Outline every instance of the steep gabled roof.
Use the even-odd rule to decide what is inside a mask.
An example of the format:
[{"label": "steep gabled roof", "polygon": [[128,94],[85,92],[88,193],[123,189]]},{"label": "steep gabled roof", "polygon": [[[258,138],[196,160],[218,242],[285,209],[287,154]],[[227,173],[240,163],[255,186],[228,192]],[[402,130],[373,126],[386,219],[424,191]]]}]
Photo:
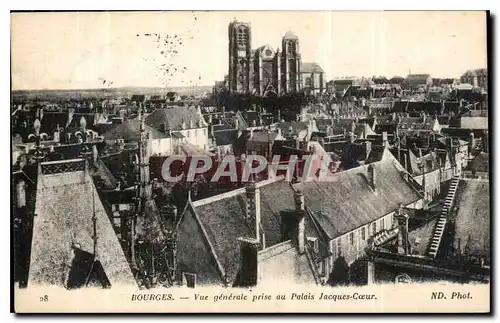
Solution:
[{"label": "steep gabled roof", "polygon": [[481,172],[489,172],[489,154],[484,152],[481,152],[473,158],[469,163],[467,169],[472,171]]},{"label": "steep gabled roof", "polygon": [[[38,176],[36,202],[29,274],[29,285],[55,285],[67,287],[70,270],[76,255],[76,250],[81,250],[97,257],[109,282],[113,285],[130,284],[135,286],[135,281],[123,251],[91,178],[83,160],[67,160],[59,162],[52,162],[42,163],[42,173]],[[95,209],[97,240],[96,254],[94,254],[94,232],[92,219]]]},{"label": "steep gabled roof", "polygon": [[309,253],[300,254],[290,239],[289,240],[260,251],[258,255],[258,284],[262,284],[267,286],[287,283],[311,285],[314,282],[319,283],[319,279],[315,274],[314,266],[309,257]]},{"label": "steep gabled roof", "polygon": [[300,72],[303,73],[324,73],[324,70],[322,69],[320,65],[314,62],[302,62],[300,66]]},{"label": "steep gabled roof", "polygon": [[[102,135],[105,140],[110,140],[123,139],[129,142],[138,142],[140,139],[140,127],[141,121],[137,119],[129,119],[121,124],[117,125],[106,132]],[[157,139],[168,138],[167,134],[160,131],[145,124],[145,131],[151,133],[151,139]]]},{"label": "steep gabled roof", "polygon": [[[184,253],[177,256],[181,258],[182,267],[186,270],[196,270],[201,277],[206,277],[206,281],[200,281],[200,284],[209,283],[214,280],[220,279],[223,275],[220,271],[227,275],[229,281],[234,281],[237,273],[240,261],[240,253],[238,238],[253,236],[253,226],[244,217],[246,213],[246,198],[245,189],[243,188],[206,199],[192,202],[182,219],[177,230],[184,233],[182,239],[188,235],[202,235],[203,239],[193,237],[197,242],[187,246],[183,246]],[[266,248],[281,242],[281,228],[280,211],[294,208],[293,190],[289,184],[281,179],[264,181],[256,184],[260,187],[261,211],[261,229],[265,234]],[[190,257],[189,254],[197,255],[196,258]],[[184,218],[188,219],[185,223]]]},{"label": "steep gabled roof", "polygon": [[163,124],[166,124],[167,128],[171,130],[181,130],[184,121],[185,129],[195,128],[206,127],[207,125],[201,114],[200,115],[195,107],[170,107],[154,110],[150,115],[146,117],[145,122],[148,125],[156,129],[163,129]]},{"label": "steep gabled roof", "polygon": [[457,213],[455,219],[455,238],[453,242],[454,247],[463,255],[467,255],[476,257],[476,261],[480,263],[480,258],[484,258],[486,266],[490,264],[491,255],[490,230],[491,226],[490,193],[490,182],[483,180],[479,180],[461,179],[459,183],[456,194],[455,201],[457,208]]},{"label": "steep gabled roof", "polygon": [[293,186],[304,194],[306,206],[310,211],[315,220],[324,230],[328,235],[332,239],[369,223],[397,209],[400,203],[406,205],[418,201],[422,197],[404,181],[401,171],[402,167],[392,155],[392,158],[384,158],[380,161],[370,164],[374,166],[376,177],[376,192],[371,188],[367,179],[367,166],[361,166],[339,173],[333,174],[330,180],[326,181],[315,180],[296,184]]}]

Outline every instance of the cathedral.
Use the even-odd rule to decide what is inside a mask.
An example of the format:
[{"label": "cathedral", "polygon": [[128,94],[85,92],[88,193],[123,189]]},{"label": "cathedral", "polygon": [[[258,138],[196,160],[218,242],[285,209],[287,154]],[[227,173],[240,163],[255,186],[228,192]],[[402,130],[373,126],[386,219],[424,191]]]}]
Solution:
[{"label": "cathedral", "polygon": [[324,89],[324,71],[317,63],[302,63],[298,37],[289,30],[282,39],[281,52],[278,46],[276,50],[267,44],[254,50],[251,43],[251,23],[240,22],[235,20],[229,24],[228,32],[229,40],[229,67],[228,82],[230,94],[250,94],[265,97],[279,96],[292,93],[303,92],[310,94],[322,93]]}]

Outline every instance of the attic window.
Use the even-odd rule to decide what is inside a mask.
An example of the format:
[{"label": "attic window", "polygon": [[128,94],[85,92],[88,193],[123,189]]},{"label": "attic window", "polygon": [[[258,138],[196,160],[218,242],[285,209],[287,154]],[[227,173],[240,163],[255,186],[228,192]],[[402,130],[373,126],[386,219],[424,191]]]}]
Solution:
[{"label": "attic window", "polygon": [[319,251],[319,243],[317,238],[313,237],[308,237],[307,240],[308,243],[310,248],[315,252],[313,253],[318,253]]}]

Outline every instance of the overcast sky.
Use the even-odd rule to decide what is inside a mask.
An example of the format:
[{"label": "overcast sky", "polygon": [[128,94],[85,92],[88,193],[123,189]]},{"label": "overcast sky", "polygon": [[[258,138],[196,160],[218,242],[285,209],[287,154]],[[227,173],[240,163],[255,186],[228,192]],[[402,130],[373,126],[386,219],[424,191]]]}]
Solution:
[{"label": "overcast sky", "polygon": [[281,38],[289,29],[299,37],[303,62],[316,62],[322,66],[329,79],[346,76],[398,75],[406,76],[411,68],[411,73],[427,73],[439,77],[458,77],[468,69],[486,67],[486,21],[484,12],[290,12],[216,12],[66,13],[26,13],[12,14],[12,89],[72,89],[106,87],[112,81],[111,87],[130,86],[179,86],[212,85],[217,80],[222,80],[228,69],[228,23],[234,19],[252,23],[252,48],[267,44],[274,48],[281,47]]}]

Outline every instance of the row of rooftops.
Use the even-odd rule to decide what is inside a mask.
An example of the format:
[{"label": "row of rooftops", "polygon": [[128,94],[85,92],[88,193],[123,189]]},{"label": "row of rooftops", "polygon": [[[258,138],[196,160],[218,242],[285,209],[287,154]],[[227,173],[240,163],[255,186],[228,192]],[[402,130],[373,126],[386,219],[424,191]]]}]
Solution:
[{"label": "row of rooftops", "polygon": [[[317,216],[318,217],[317,222],[322,223],[324,227],[327,227],[329,222],[328,218],[323,218],[323,214],[324,210],[322,209],[318,211]],[[315,182],[313,184],[318,186],[314,189],[311,190],[315,191],[313,190],[319,191],[320,189],[324,193],[327,188],[322,186],[323,185],[328,185]],[[307,187],[306,183],[302,183],[297,185],[297,186],[304,185],[300,190],[307,190],[308,185]],[[344,123],[350,125],[352,125],[352,121],[348,122],[346,120],[340,121],[342,120],[338,120],[339,123]],[[314,200],[312,203],[313,205],[325,203],[325,201],[319,201]],[[295,125],[299,126],[303,126],[304,124],[298,123]],[[341,174],[345,175],[349,172],[347,170],[346,172],[342,172]],[[358,191],[358,189],[362,189],[361,187],[357,187],[354,191]],[[387,160],[388,159],[383,157],[381,161]],[[391,178],[389,174],[385,177]],[[337,225],[333,227],[338,227],[339,225],[340,224],[335,224]],[[352,169],[357,169],[360,167],[355,167]],[[353,183],[349,184],[352,185],[357,186]],[[382,174],[384,170],[382,168]],[[310,123],[305,123],[305,124],[309,124]],[[432,153],[431,156],[432,158]],[[374,207],[373,205],[372,208]]]}]

